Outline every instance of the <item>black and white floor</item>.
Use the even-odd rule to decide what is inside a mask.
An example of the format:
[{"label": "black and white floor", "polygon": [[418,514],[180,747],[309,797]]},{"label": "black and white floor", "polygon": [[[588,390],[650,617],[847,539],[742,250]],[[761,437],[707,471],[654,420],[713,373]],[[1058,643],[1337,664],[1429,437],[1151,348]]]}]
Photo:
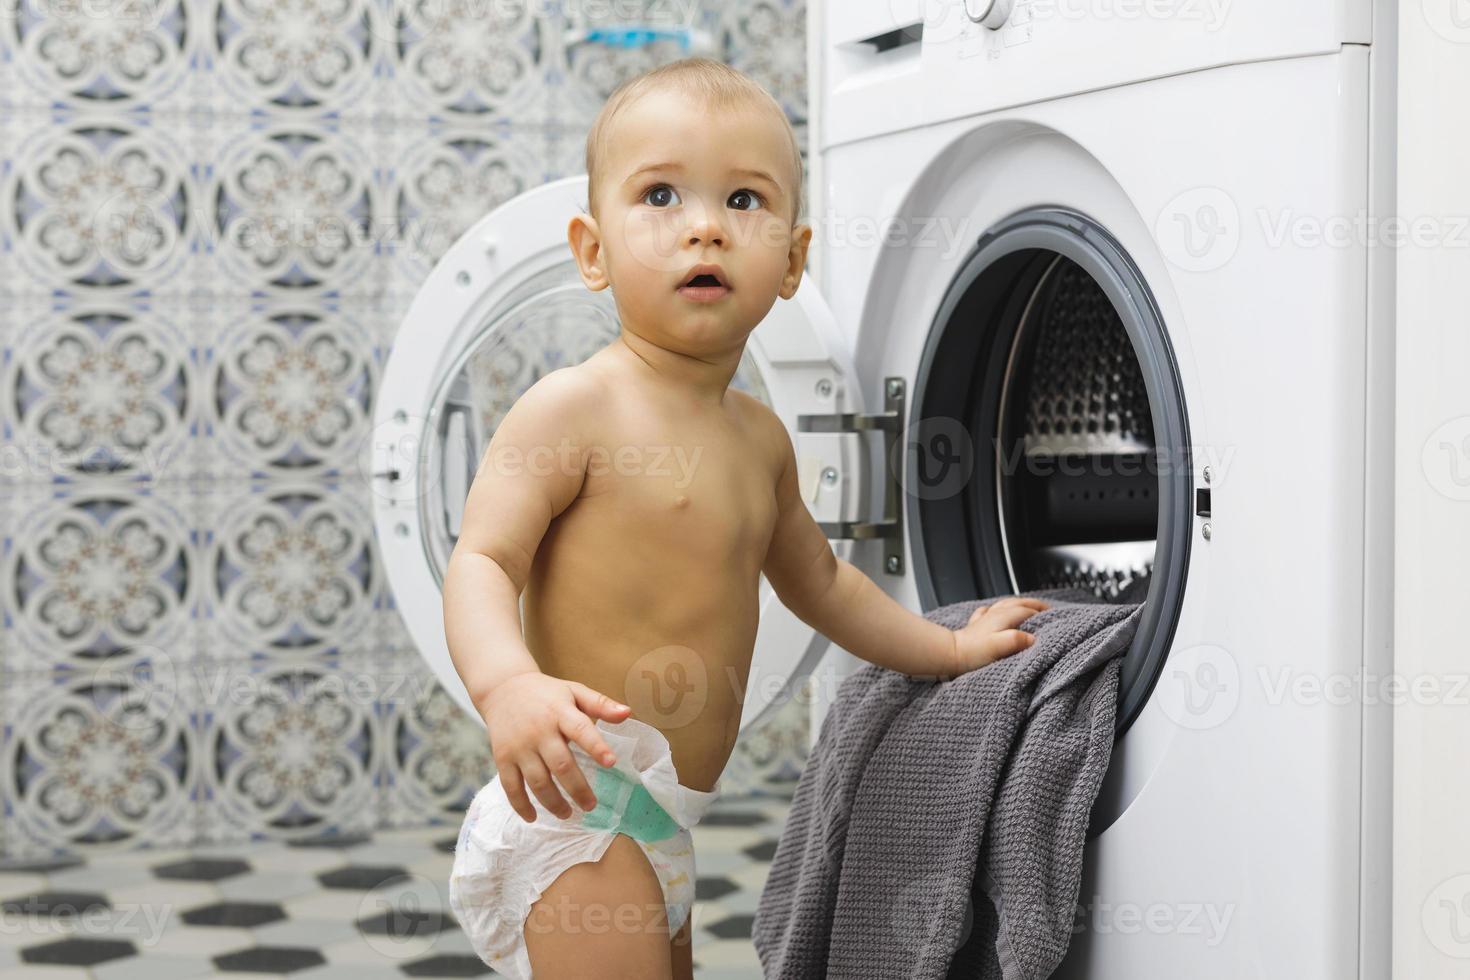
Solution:
[{"label": "black and white floor", "polygon": [[[266,843],[177,851],[141,850],[76,861],[0,867],[0,980],[11,977],[165,980],[222,975],[289,975],[293,980],[492,976],[447,911],[447,881],[457,827],[438,827],[286,844]],[[699,879],[693,917],[695,970],[699,980],[759,980],[762,973],[750,937],[751,923],[790,802],[789,795],[722,797],[694,830]]]}]

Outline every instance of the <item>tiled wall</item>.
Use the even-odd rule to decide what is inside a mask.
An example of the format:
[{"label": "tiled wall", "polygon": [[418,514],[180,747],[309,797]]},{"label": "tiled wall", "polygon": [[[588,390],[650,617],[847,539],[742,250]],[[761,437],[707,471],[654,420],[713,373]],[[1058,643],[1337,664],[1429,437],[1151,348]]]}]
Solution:
[{"label": "tiled wall", "polygon": [[[683,53],[674,41],[632,50],[579,40],[571,25],[620,22],[637,4],[354,0],[108,0],[90,4],[9,4],[0,21],[0,502],[0,722],[0,857],[310,835],[456,819],[469,795],[492,774],[482,726],[463,717],[420,664],[387,591],[356,454],[371,422],[375,387],[413,291],[456,236],[493,206],[540,183],[582,171],[585,127],[619,80]],[[707,29],[719,55],[767,84],[805,136],[803,8],[786,2],[648,2],[645,17]],[[804,715],[793,701],[774,724],[744,741],[725,776],[729,794],[798,771],[806,746]]]}]

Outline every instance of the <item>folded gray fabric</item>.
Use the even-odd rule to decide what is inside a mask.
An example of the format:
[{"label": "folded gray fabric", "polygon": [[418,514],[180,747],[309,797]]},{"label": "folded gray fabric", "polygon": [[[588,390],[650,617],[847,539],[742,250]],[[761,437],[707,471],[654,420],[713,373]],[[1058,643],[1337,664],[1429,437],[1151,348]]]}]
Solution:
[{"label": "folded gray fabric", "polygon": [[[753,923],[753,940],[767,980],[874,978],[1045,980],[1064,957],[1071,936],[1089,815],[1111,756],[1121,662],[1141,619],[1141,603],[1103,604],[1079,589],[1029,591],[1053,604],[1021,625],[1038,638],[1032,648],[948,681],[923,680],[868,663],[842,683],[797,787]],[[942,606],[925,617],[957,631],[982,599]]]}]

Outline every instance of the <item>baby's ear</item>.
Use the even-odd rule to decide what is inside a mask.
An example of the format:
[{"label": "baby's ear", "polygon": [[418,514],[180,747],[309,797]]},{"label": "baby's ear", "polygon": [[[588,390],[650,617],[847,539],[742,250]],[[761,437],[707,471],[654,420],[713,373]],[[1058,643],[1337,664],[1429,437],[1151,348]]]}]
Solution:
[{"label": "baby's ear", "polygon": [[579,267],[579,273],[585,284],[591,291],[598,291],[610,285],[603,262],[596,220],[590,214],[580,213],[570,218],[567,231],[569,247]]},{"label": "baby's ear", "polygon": [[789,251],[787,272],[778,291],[778,295],[784,299],[791,299],[799,287],[805,267],[808,250],[813,233],[811,226],[806,224],[799,224],[794,227],[793,240]]}]

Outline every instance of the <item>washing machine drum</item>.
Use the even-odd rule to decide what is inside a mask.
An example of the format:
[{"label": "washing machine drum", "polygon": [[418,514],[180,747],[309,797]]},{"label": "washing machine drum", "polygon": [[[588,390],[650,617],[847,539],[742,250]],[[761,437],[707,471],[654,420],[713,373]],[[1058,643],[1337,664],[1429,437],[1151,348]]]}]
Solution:
[{"label": "washing machine drum", "polygon": [[[928,421],[936,436],[948,426],[964,433],[974,457],[969,477],[952,493],[916,495],[912,535],[921,600],[926,608],[976,597],[1060,587],[1082,587],[1104,602],[1144,602],[1144,620],[1124,663],[1118,715],[1118,732],[1127,728],[1145,702],[1162,667],[1180,607],[1193,511],[1186,413],[1168,335],[1146,283],[1116,241],[1092,220],[1075,212],[1047,209],[1016,214],[983,237],[951,284],[933,324],[916,382],[914,416]],[[922,487],[921,455],[910,457],[908,487]]]}]

